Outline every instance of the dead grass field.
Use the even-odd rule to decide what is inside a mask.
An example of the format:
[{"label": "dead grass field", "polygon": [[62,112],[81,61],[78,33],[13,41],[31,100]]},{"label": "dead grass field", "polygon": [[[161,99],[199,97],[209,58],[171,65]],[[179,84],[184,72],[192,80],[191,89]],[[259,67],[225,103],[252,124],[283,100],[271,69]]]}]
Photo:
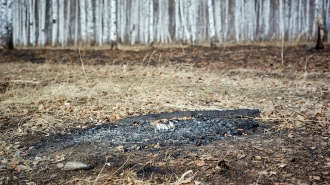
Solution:
[{"label": "dead grass field", "polygon": [[[261,66],[244,64],[244,60],[251,60],[241,55],[249,56],[249,48],[242,47],[237,55],[235,48],[226,49],[227,55],[230,55],[232,61],[242,61],[242,67],[231,66],[225,62],[220,64],[213,58],[210,64],[205,58],[198,67],[193,60],[186,59],[182,62],[170,62],[171,55],[161,57],[157,50],[136,52],[140,57],[139,61],[118,60],[112,59],[97,65],[97,57],[85,57],[90,54],[83,53],[84,68],[80,60],[74,59],[68,63],[69,54],[61,58],[67,62],[54,62],[52,53],[43,63],[31,63],[22,56],[19,61],[9,61],[9,54],[4,62],[0,62],[0,79],[3,89],[0,95],[0,160],[0,180],[3,184],[11,182],[36,182],[22,173],[38,174],[31,161],[26,160],[22,154],[23,143],[10,143],[11,139],[23,141],[37,134],[46,135],[65,132],[70,128],[82,128],[96,124],[113,122],[127,116],[183,110],[196,110],[257,108],[261,110],[260,120],[275,123],[263,132],[271,138],[280,138],[284,141],[295,140],[286,146],[285,142],[260,147],[266,150],[280,151],[268,155],[281,154],[278,161],[268,162],[272,165],[255,168],[256,163],[263,160],[257,156],[267,157],[267,154],[253,154],[242,152],[249,157],[239,157],[235,154],[225,157],[227,153],[221,154],[230,165],[236,165],[232,161],[246,160],[245,178],[232,179],[213,174],[213,177],[202,177],[198,170],[205,170],[202,165],[194,165],[195,180],[204,183],[211,182],[216,183],[218,179],[225,178],[224,183],[263,184],[311,184],[329,184],[330,156],[330,123],[330,104],[329,67],[329,60],[322,58],[325,54],[314,53],[309,62],[319,59],[323,61],[323,65],[318,68],[306,62],[311,53],[297,58],[294,52],[286,54],[286,64],[281,66],[279,57],[269,57],[270,53],[264,53],[259,57]],[[74,176],[61,179],[56,183],[79,184],[105,184],[109,183],[138,184],[179,182],[179,177],[190,169],[187,163],[185,170],[179,171],[176,178],[163,177],[162,182],[151,177],[142,178],[134,176],[134,171],[126,170],[120,175],[110,175],[104,172],[102,166],[96,168],[93,175],[85,176],[83,171]],[[287,171],[285,166],[290,166],[286,155],[292,156],[294,152],[286,153],[285,147],[295,150],[301,143],[316,155],[311,163],[304,162],[300,165],[313,165],[311,169],[299,172],[299,164],[295,171]],[[46,180],[47,172],[39,172]],[[185,184],[197,184],[192,180]],[[299,63],[300,59],[300,68],[293,65]],[[57,168],[59,174],[64,172]],[[239,147],[237,151],[245,150]],[[266,160],[273,160],[271,156]],[[48,53],[42,50],[43,55]],[[185,51],[188,56],[190,51]],[[277,66],[274,70],[271,66]],[[234,145],[235,149],[240,145]]]}]

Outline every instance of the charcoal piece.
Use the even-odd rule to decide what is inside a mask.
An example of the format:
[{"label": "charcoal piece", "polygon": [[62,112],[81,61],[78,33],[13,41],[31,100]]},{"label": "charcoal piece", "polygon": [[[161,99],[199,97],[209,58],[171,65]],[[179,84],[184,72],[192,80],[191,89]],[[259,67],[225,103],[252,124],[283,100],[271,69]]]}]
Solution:
[{"label": "charcoal piece", "polygon": [[238,109],[236,110],[216,110],[194,111],[177,111],[169,113],[151,114],[136,116],[129,117],[118,120],[118,123],[122,125],[130,126],[131,125],[135,122],[139,122],[141,120],[149,121],[153,121],[161,119],[176,119],[185,117],[206,118],[230,118],[251,117],[255,117],[259,115],[261,110],[257,109]]}]

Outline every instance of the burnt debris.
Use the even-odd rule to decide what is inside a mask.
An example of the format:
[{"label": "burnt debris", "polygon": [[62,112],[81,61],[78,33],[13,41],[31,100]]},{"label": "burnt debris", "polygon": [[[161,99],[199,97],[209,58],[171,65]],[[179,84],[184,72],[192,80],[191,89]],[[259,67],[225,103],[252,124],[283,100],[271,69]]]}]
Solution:
[{"label": "burnt debris", "polygon": [[183,146],[188,144],[197,146],[206,145],[217,140],[223,140],[234,137],[244,135],[250,135],[258,128],[259,124],[253,117],[258,116],[260,112],[258,109],[241,109],[237,110],[215,111],[191,111],[156,114],[145,115],[127,118],[120,120],[118,125],[112,124],[105,124],[100,126],[96,126],[84,129],[74,129],[69,135],[61,135],[51,136],[36,143],[34,148],[42,154],[42,150],[59,150],[81,144],[99,148],[115,148],[119,146],[123,148],[123,151],[138,150],[142,150],[150,148],[166,148],[178,146]]}]

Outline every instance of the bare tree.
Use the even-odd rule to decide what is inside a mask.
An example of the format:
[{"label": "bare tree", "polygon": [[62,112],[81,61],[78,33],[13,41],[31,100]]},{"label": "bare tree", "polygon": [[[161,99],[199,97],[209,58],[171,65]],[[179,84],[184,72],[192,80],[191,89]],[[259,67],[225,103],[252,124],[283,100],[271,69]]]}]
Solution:
[{"label": "bare tree", "polygon": [[35,32],[36,34],[35,29],[36,25],[35,12],[35,0],[30,0],[29,12],[30,16],[29,23],[29,29],[30,35],[29,33],[30,37],[29,36],[30,40],[30,44],[33,46],[35,46],[36,42],[35,44]]},{"label": "bare tree", "polygon": [[90,45],[92,41],[95,41],[95,36],[94,38],[95,34],[94,26],[93,13],[93,5],[92,0],[86,0],[86,20],[87,32],[88,42]]},{"label": "bare tree", "polygon": [[79,18],[78,20],[79,16],[78,17],[79,13],[79,0],[76,0],[75,3],[75,13],[74,26],[75,24],[74,29],[75,27],[74,32],[74,45],[77,46],[78,38],[78,33],[79,27],[78,29],[78,24]]},{"label": "bare tree", "polygon": [[213,7],[212,0],[208,0],[208,7],[209,23],[209,36],[211,40],[211,47],[215,47],[216,38],[215,37],[214,19]]},{"label": "bare tree", "polygon": [[110,36],[111,48],[113,49],[114,47],[117,48],[117,32],[116,34],[117,27],[116,18],[117,14],[116,9],[116,0],[111,0],[110,4],[111,8],[110,13],[111,11],[110,16],[111,14],[110,23]]},{"label": "bare tree", "polygon": [[317,26],[318,30],[317,43],[315,49],[323,49],[324,47],[323,43],[324,37],[324,29],[321,16],[319,16],[317,20]]},{"label": "bare tree", "polygon": [[[318,32],[317,16],[321,15],[325,38],[329,40],[330,29],[328,29],[330,20],[330,0],[316,0],[227,0],[128,0],[53,0],[49,1],[33,0],[0,0],[0,38],[4,38],[6,24],[8,29],[12,29],[14,46],[42,46],[46,43],[51,43],[52,46],[67,46],[72,39],[76,46],[80,39],[86,45],[91,43],[99,45],[109,44],[113,46],[116,42],[128,43],[132,45],[137,44],[169,43],[173,40],[192,45],[208,42],[212,43],[234,41],[238,42],[253,41],[270,41],[277,40],[290,41],[303,39],[309,41],[316,39]],[[8,8],[12,13],[6,13]]]},{"label": "bare tree", "polygon": [[215,20],[214,18],[215,22],[215,30],[217,38],[216,42],[218,42],[222,43],[222,19],[221,12],[222,14],[221,7],[222,9],[221,4],[221,0],[215,0],[214,3],[214,10],[215,10],[214,14]]},{"label": "bare tree", "polygon": [[103,35],[102,28],[102,13],[101,4],[100,0],[95,0],[95,6],[94,10],[95,14],[95,29],[97,34],[95,34],[95,37],[97,45],[100,46],[102,45],[102,33]]},{"label": "bare tree", "polygon": [[56,0],[52,0],[52,46],[54,47],[57,43],[57,42],[58,34],[57,36],[58,30],[58,17],[57,19],[58,15],[58,1]]},{"label": "bare tree", "polygon": [[45,34],[46,18],[46,1],[39,1],[38,4],[39,7],[42,7],[38,9],[38,46],[44,46],[45,42]]},{"label": "bare tree", "polygon": [[149,42],[151,46],[153,46],[154,38],[154,5],[153,0],[149,0],[149,8],[148,13],[149,11],[148,16],[149,28]]}]

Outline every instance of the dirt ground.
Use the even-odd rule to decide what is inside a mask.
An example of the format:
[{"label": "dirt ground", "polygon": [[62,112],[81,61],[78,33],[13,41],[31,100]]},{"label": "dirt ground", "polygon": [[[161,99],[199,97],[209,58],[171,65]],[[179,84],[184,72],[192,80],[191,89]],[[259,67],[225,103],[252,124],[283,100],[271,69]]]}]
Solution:
[{"label": "dirt ground", "polygon": [[[116,50],[90,48],[78,49],[17,49],[9,51],[0,48],[0,184],[172,184],[330,184],[330,45],[325,45],[325,50],[317,51],[305,45],[284,47],[283,63],[281,56],[281,47],[249,45],[247,46],[223,46],[213,49],[206,47],[164,48],[120,48]],[[57,138],[73,135],[75,130],[106,124],[116,124],[116,120],[134,115],[189,110],[237,109],[239,108],[258,108],[262,112],[257,119],[261,124],[258,130],[251,134],[226,139],[199,146],[193,145],[166,147],[155,144],[134,150],[126,151],[118,147],[104,147],[80,144],[62,148],[49,148],[38,153],[37,142],[50,140],[55,143]],[[83,170],[66,170],[64,165],[71,161],[89,164],[93,167]]]}]

